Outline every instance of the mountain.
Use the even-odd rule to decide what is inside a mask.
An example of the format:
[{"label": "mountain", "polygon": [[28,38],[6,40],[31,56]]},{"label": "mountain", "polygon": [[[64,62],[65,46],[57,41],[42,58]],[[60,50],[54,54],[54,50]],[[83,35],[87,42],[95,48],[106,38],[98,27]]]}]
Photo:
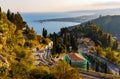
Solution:
[{"label": "mountain", "polygon": [[40,20],[35,20],[35,22],[42,22],[40,23],[47,22],[70,22],[83,23],[89,21],[93,19],[98,18],[98,16],[92,15],[85,15],[83,16],[73,17],[59,18],[48,19]]},{"label": "mountain", "polygon": [[[110,15],[112,16],[108,15],[106,16],[100,16],[99,18],[89,21],[92,23],[94,23],[98,25],[105,31],[112,34],[114,36],[118,38],[119,40],[120,38],[119,39],[120,33],[120,15],[112,15],[114,16]],[[82,24],[83,25],[87,24],[86,23],[86,22]]]},{"label": "mountain", "polygon": [[95,15],[105,15],[103,16],[108,15],[120,15],[120,8],[115,8],[111,9],[106,9],[94,10],[84,10],[74,11],[68,12],[71,13],[87,13]]}]

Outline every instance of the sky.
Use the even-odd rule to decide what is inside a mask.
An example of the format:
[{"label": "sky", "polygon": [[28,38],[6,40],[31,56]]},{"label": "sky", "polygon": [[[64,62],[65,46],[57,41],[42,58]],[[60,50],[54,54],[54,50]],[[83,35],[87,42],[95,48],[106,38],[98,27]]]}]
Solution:
[{"label": "sky", "polygon": [[7,9],[9,9],[14,12],[18,12],[16,11],[23,12],[63,12],[70,11],[85,10],[101,9],[104,9],[119,8],[120,8],[120,0],[0,0],[0,5],[3,11],[7,11]]}]

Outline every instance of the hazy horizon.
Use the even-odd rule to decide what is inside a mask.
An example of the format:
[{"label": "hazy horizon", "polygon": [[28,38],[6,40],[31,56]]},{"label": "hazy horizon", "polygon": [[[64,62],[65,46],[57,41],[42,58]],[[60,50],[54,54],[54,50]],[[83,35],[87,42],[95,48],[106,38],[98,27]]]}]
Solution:
[{"label": "hazy horizon", "polygon": [[79,0],[72,0],[66,1],[68,0],[64,1],[66,0],[28,0],[30,1],[22,0],[0,0],[0,5],[3,11],[7,11],[9,9],[14,12],[18,12],[16,11],[23,12],[66,12],[70,11],[85,10],[92,10],[107,9],[120,8],[120,0],[103,0],[105,1],[101,0],[103,1],[97,0],[83,0],[85,1]]}]

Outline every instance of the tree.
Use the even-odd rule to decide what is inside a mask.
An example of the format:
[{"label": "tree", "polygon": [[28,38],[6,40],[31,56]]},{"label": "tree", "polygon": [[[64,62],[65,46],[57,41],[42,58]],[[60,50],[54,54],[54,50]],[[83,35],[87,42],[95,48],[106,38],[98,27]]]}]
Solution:
[{"label": "tree", "polygon": [[50,42],[46,39],[48,38],[43,38],[42,43],[48,45],[49,43]]},{"label": "tree", "polygon": [[16,31],[17,30],[22,30],[23,26],[24,28],[26,24],[23,20],[19,12],[16,12],[18,13],[14,15],[16,21],[13,22],[17,27]]},{"label": "tree", "polygon": [[58,33],[57,35],[54,31],[54,34],[51,34],[51,38],[53,42],[53,45],[52,54],[58,54],[66,52],[65,51],[65,45],[62,39],[60,37],[59,39]]},{"label": "tree", "polygon": [[12,13],[8,8],[7,15],[8,20],[15,24],[17,26],[16,30],[22,30],[23,26],[24,28],[26,24],[26,22],[24,22],[19,12],[15,13],[17,14]]},{"label": "tree", "polygon": [[54,67],[52,70],[52,73],[56,79],[80,79],[79,71],[71,67],[70,65],[63,61],[59,61]]},{"label": "tree", "polygon": [[2,12],[1,7],[0,8],[0,12]]},{"label": "tree", "polygon": [[95,63],[95,71],[98,72],[99,72],[99,62],[96,58]]},{"label": "tree", "polygon": [[66,48],[68,49],[69,45],[69,42],[67,34],[65,33],[63,38],[63,42]]},{"label": "tree", "polygon": [[[111,38],[112,36],[110,34],[104,32],[99,26],[97,26],[96,24],[93,24],[93,23],[88,23],[85,25],[85,27],[83,27],[81,26],[82,28],[76,28],[79,29],[79,31],[72,29],[72,32],[74,34],[74,36],[82,35],[83,37],[87,37],[94,41],[96,46],[100,46],[105,48],[109,47],[111,45],[111,41],[113,40]],[[83,32],[81,33],[81,32]],[[77,32],[77,33],[76,33]],[[76,35],[77,34],[77,35]]]},{"label": "tree", "polygon": [[56,51],[58,54],[66,52],[65,51],[65,49],[60,45],[62,44],[57,44],[55,50],[56,48]]},{"label": "tree", "polygon": [[44,28],[43,27],[42,35],[45,39],[47,36],[47,30]]},{"label": "tree", "polygon": [[116,39],[114,43],[113,42],[112,50],[117,50],[118,46],[118,43]]},{"label": "tree", "polygon": [[15,23],[16,19],[15,20],[15,16],[13,12],[11,15],[11,22]]},{"label": "tree", "polygon": [[89,70],[89,63],[87,61],[87,70]]},{"label": "tree", "polygon": [[30,79],[55,79],[53,75],[51,73],[49,68],[45,66],[41,66],[36,68],[35,68],[31,70],[29,75],[30,77]]},{"label": "tree", "polygon": [[112,40],[112,35],[110,35],[109,34],[108,39],[109,46],[111,46]]},{"label": "tree", "polygon": [[96,54],[102,57],[105,57],[105,55],[101,47],[99,46],[98,45],[95,49],[96,51],[94,52],[98,53]]},{"label": "tree", "polygon": [[12,19],[11,18],[11,12],[8,8],[7,15],[8,20]]},{"label": "tree", "polygon": [[60,31],[60,36],[63,36],[64,34],[69,32],[69,31],[67,27],[63,28],[61,28]]},{"label": "tree", "polygon": [[78,43],[76,38],[74,38],[73,43],[74,41],[73,48],[76,52],[78,49]]},{"label": "tree", "polygon": [[112,51],[110,48],[106,50],[106,57],[107,59],[115,64],[118,64],[119,58],[116,57],[115,51]]},{"label": "tree", "polygon": [[109,47],[106,51],[106,58],[110,60],[111,61],[113,57],[114,53],[112,52],[110,48]]},{"label": "tree", "polygon": [[106,62],[104,65],[104,73],[108,73],[108,66]]},{"label": "tree", "polygon": [[78,42],[76,38],[72,35],[71,36],[70,43],[71,45],[73,50],[76,51],[78,50]]}]

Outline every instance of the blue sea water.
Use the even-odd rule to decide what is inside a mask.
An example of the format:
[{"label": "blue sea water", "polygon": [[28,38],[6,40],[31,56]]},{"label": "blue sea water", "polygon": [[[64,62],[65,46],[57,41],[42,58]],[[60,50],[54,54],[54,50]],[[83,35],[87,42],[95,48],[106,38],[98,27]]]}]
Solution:
[{"label": "blue sea water", "polygon": [[67,13],[21,13],[22,16],[24,20],[24,22],[25,20],[31,29],[33,27],[36,32],[36,33],[41,35],[42,33],[42,29],[45,28],[47,29],[48,33],[50,33],[59,32],[60,30],[60,28],[65,27],[67,27],[79,24],[81,23],[69,22],[42,22],[44,23],[36,22],[33,21],[37,20],[49,19],[58,18],[73,17],[75,17],[85,15],[83,12],[83,14],[81,13],[82,14],[78,13],[69,13],[65,12]]}]

